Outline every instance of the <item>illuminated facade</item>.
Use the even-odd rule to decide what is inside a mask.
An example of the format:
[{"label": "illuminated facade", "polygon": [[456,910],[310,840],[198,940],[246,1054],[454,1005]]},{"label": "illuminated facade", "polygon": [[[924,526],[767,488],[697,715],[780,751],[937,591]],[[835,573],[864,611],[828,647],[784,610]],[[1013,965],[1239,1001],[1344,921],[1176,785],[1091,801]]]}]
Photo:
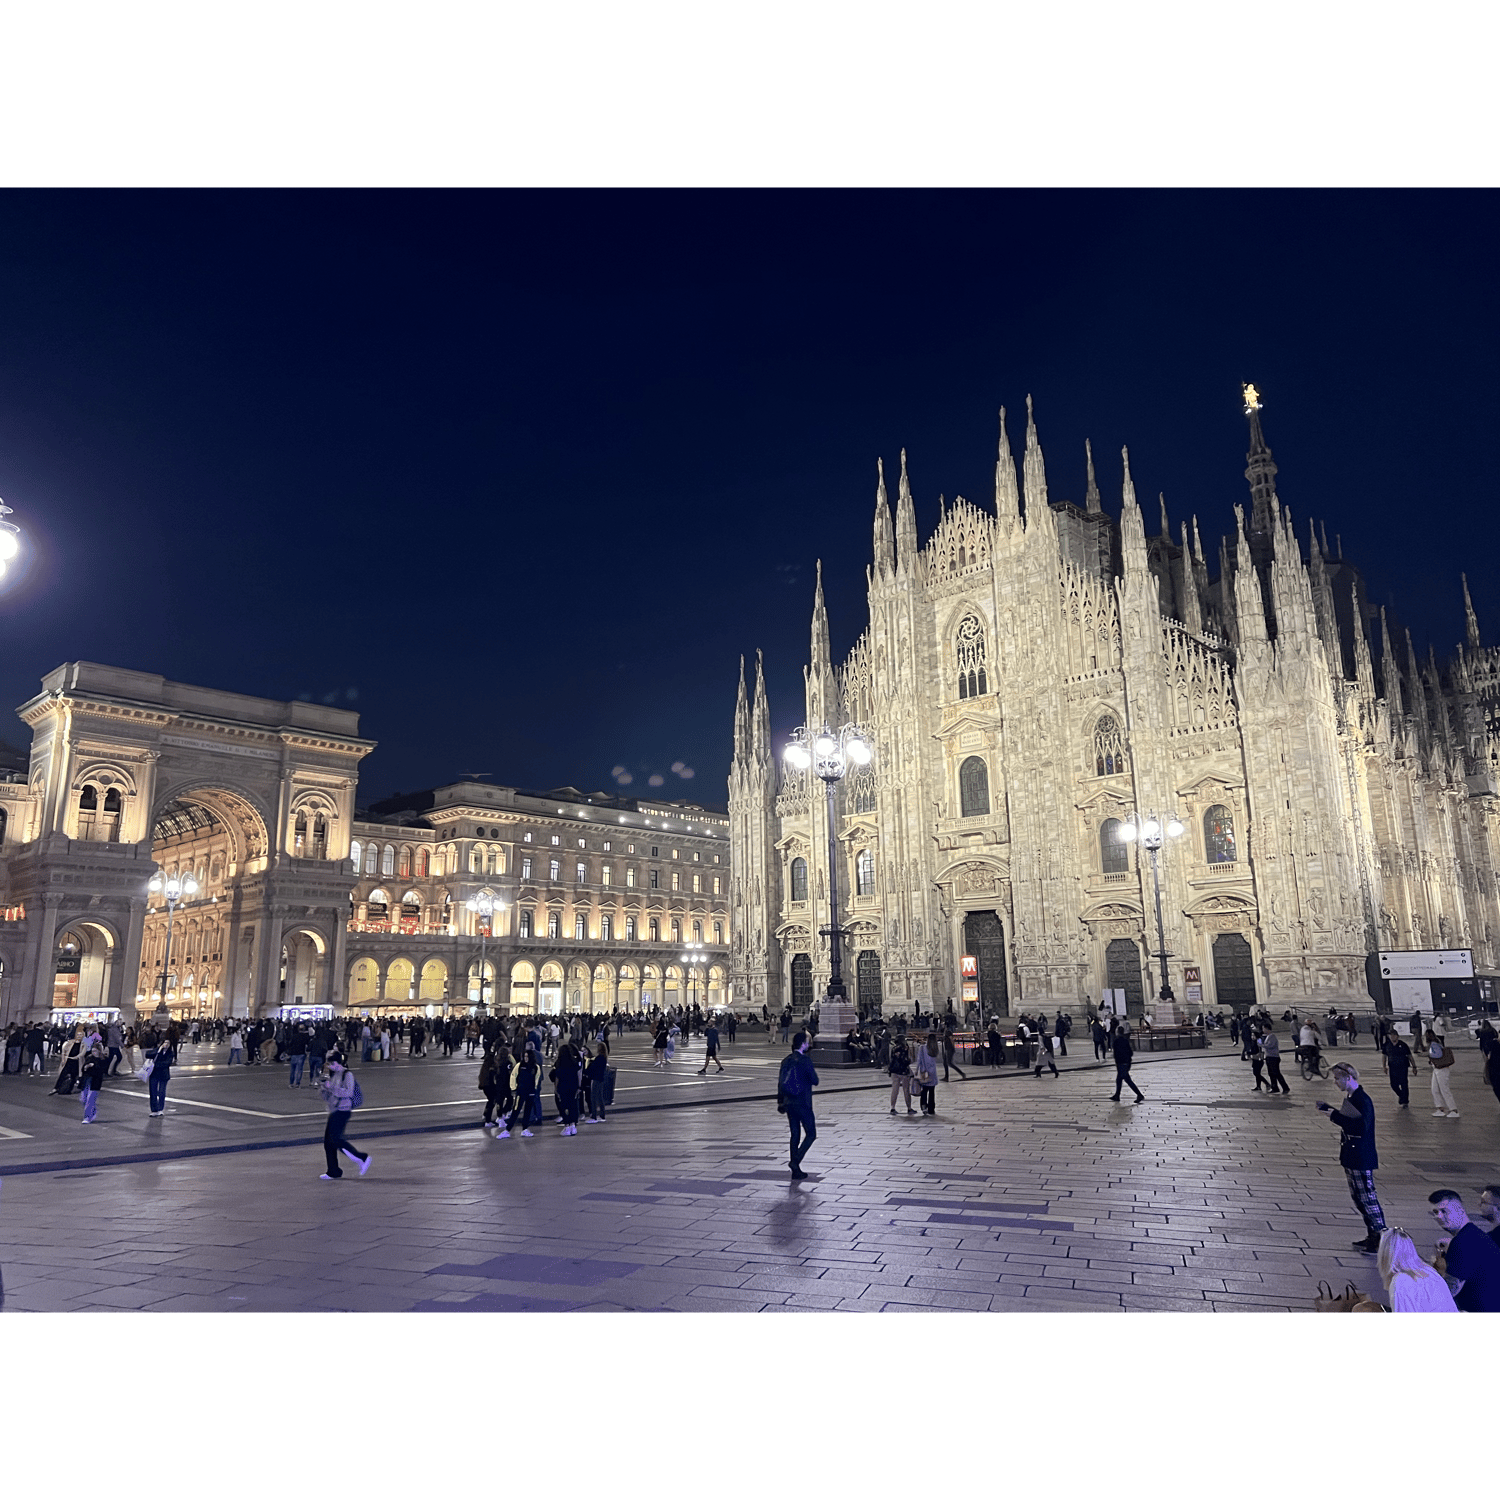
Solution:
[{"label": "illuminated facade", "polygon": [[[1500,965],[1496,862],[1500,782],[1500,650],[1485,648],[1465,589],[1469,638],[1443,667],[1368,603],[1360,575],[1317,526],[1307,528],[1305,555],[1277,491],[1257,393],[1247,388],[1249,506],[1218,550],[1214,579],[1194,521],[1173,536],[1162,500],[1159,533],[1148,538],[1125,455],[1121,516],[1105,514],[1088,452],[1084,503],[1051,500],[1030,404],[1020,485],[1002,422],[993,511],[957,498],[923,547],[903,455],[894,525],[881,472],[877,490],[867,628],[844,663],[832,662],[820,574],[803,705],[809,725],[855,720],[874,736],[875,761],[841,785],[837,828],[850,994],[893,1013],[961,996],[960,955],[975,955],[986,1010],[1080,1009],[1106,989],[1125,989],[1132,1012],[1153,1008],[1156,935],[1148,862],[1118,832],[1132,813],[1178,818],[1186,833],[1162,851],[1163,903],[1172,985],[1180,1004],[1369,1007],[1363,961],[1376,948],[1472,947],[1477,972]],[[737,1002],[806,1005],[828,980],[825,799],[774,756],[762,674],[748,693],[742,668],[729,787],[736,911],[732,980]]]},{"label": "illuminated facade", "polygon": [[[358,738],[357,714],[303,702],[283,703],[169,682],[159,677],[80,661],[48,673],[41,693],[18,711],[33,733],[29,761],[0,764],[0,1021],[66,1007],[151,1011],[162,997],[175,1015],[261,1014],[284,1002],[408,1010],[486,1003],[521,1010],[637,1008],[725,998],[729,926],[728,827],[723,814],[691,805],[462,783],[357,816],[357,767],[374,743]],[[158,867],[169,876],[193,875],[198,887],[172,914],[169,961],[167,908],[146,887]],[[487,893],[502,903],[484,932],[470,901]]]}]

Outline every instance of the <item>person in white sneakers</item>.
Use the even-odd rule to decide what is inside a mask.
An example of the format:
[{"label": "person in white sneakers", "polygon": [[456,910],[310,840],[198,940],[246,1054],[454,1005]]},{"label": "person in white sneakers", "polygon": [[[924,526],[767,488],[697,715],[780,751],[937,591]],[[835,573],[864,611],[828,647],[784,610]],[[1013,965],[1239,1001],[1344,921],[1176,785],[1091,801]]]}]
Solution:
[{"label": "person in white sneakers", "polygon": [[540,1072],[535,1046],[528,1041],[523,1058],[518,1068],[514,1088],[515,1106],[509,1117],[501,1120],[500,1128],[494,1136],[495,1140],[508,1139],[518,1122],[523,1127],[519,1132],[522,1137],[531,1138],[534,1133],[528,1128],[530,1113],[535,1106]]},{"label": "person in white sneakers", "polygon": [[361,1177],[368,1171],[371,1158],[347,1140],[345,1130],[352,1113],[363,1100],[355,1075],[345,1068],[342,1055],[334,1051],[326,1059],[327,1075],[319,1086],[329,1111],[324,1140],[326,1170],[319,1180],[336,1180],[343,1176],[337,1160],[339,1152],[359,1164]]},{"label": "person in white sneakers", "polygon": [[1449,1071],[1453,1065],[1453,1055],[1442,1038],[1429,1028],[1424,1035],[1431,1074],[1431,1093],[1434,1106],[1433,1117],[1459,1118],[1449,1079]]}]

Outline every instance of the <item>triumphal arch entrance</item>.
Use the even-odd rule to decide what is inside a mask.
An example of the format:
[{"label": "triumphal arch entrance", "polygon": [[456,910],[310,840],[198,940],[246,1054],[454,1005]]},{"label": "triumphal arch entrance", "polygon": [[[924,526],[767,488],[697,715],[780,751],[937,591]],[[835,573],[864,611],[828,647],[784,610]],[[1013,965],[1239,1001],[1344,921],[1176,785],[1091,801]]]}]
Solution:
[{"label": "triumphal arch entrance", "polygon": [[[279,702],[165,681],[161,676],[76,661],[45,676],[41,693],[17,710],[33,734],[25,797],[10,796],[3,868],[6,921],[0,925],[0,958],[8,983],[7,1010],[12,1018],[68,1004],[146,1014],[164,1001],[174,1016],[262,1014],[285,1002],[341,1004],[349,894],[349,854],[358,764],[374,743],[357,738],[358,714],[305,701]],[[147,886],[156,872],[178,879],[185,894],[172,909]]]}]

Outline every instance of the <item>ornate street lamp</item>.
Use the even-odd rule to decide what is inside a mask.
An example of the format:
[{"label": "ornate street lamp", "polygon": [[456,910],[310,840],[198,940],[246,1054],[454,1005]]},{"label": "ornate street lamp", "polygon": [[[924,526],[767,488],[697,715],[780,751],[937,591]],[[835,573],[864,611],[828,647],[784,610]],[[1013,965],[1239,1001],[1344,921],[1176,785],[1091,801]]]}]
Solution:
[{"label": "ornate street lamp", "polygon": [[[825,724],[810,734],[805,726],[795,730],[783,753],[786,764],[797,771],[810,769],[825,783],[828,832],[830,926],[819,929],[819,935],[830,938],[830,976],[825,1002],[832,1002],[837,1014],[838,1041],[852,1021],[843,1011],[850,1010],[842,969],[841,941],[845,934],[839,923],[836,788],[852,766],[866,766],[873,758],[873,746],[868,734],[852,722],[835,731]],[[824,1035],[827,1018],[820,1013],[820,1036]]]},{"label": "ornate street lamp", "polygon": [[688,981],[689,996],[688,1003],[690,1007],[693,1003],[695,982],[701,979],[703,968],[707,961],[702,951],[704,944],[687,944],[681,959]]},{"label": "ornate street lamp", "polygon": [[192,875],[164,877],[159,870],[148,883],[147,889],[149,894],[163,896],[167,905],[168,917],[165,952],[161,975],[161,996],[160,1005],[164,1010],[167,1004],[167,978],[171,952],[173,919],[176,907],[180,902],[197,894],[200,885]]},{"label": "ornate street lamp", "polygon": [[1185,833],[1184,825],[1175,817],[1168,818],[1164,824],[1153,811],[1141,820],[1133,812],[1121,825],[1119,837],[1124,842],[1138,841],[1151,855],[1156,917],[1158,932],[1158,951],[1154,956],[1159,960],[1161,984],[1158,999],[1164,1004],[1175,1005],[1175,997],[1169,983],[1167,961],[1170,956],[1165,950],[1159,866],[1159,854],[1165,839],[1177,839]]},{"label": "ornate street lamp", "polygon": [[21,549],[21,532],[18,526],[5,520],[4,517],[14,512],[0,499],[0,578],[3,578],[10,564],[18,555]]},{"label": "ornate street lamp", "polygon": [[488,981],[486,959],[487,942],[494,913],[505,908],[506,903],[487,892],[483,892],[466,902],[467,909],[478,914],[480,918],[481,952],[480,993],[479,1007],[484,1010],[487,1004],[485,994]]}]

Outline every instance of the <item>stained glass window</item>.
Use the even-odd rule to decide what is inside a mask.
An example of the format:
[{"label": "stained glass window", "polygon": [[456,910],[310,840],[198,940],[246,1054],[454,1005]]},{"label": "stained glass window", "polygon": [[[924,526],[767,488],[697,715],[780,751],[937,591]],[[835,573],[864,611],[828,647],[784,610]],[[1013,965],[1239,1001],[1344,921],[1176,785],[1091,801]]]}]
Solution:
[{"label": "stained glass window", "polygon": [[990,812],[990,805],[987,770],[984,760],[978,756],[971,756],[963,761],[959,769],[959,785],[962,817],[985,815]]},{"label": "stained glass window", "polygon": [[959,693],[961,699],[984,695],[989,691],[986,670],[986,649],[984,629],[978,617],[970,612],[959,624],[955,645]]},{"label": "stained glass window", "polygon": [[1105,874],[1126,872],[1129,868],[1128,845],[1120,839],[1121,820],[1112,817],[1103,823],[1100,832],[1101,868]]},{"label": "stained glass window", "polygon": [[1237,858],[1233,821],[1231,811],[1223,804],[1217,804],[1208,809],[1204,816],[1204,836],[1207,861],[1211,863],[1235,862]]},{"label": "stained glass window", "polygon": [[856,857],[856,895],[869,896],[874,894],[874,863],[872,851],[862,849]]},{"label": "stained glass window", "polygon": [[807,901],[807,864],[805,859],[798,857],[791,862],[791,899],[795,902]]},{"label": "stained glass window", "polygon": [[1127,768],[1123,736],[1118,720],[1111,714],[1104,714],[1096,723],[1093,736],[1093,749],[1096,775],[1103,776],[1123,773]]}]

